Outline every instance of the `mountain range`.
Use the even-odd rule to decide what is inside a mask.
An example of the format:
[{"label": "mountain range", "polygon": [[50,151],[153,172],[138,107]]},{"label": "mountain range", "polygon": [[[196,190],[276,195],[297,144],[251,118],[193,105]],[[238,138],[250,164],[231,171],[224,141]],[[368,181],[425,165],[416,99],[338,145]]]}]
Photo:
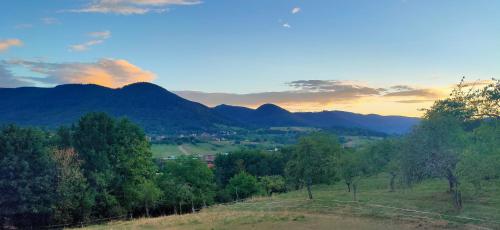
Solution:
[{"label": "mountain range", "polygon": [[29,126],[38,126],[52,128],[62,125],[68,125],[75,122],[84,114],[90,112],[104,112],[117,117],[126,117],[139,124],[150,134],[161,134],[200,131],[213,131],[220,129],[221,125],[246,128],[262,128],[282,126],[302,126],[322,128],[340,127],[345,128],[357,128],[390,134],[399,134],[407,132],[412,126],[419,122],[418,118],[395,116],[365,115],[341,111],[305,112],[292,113],[276,105],[270,104],[265,104],[256,109],[227,105],[221,105],[211,108],[196,102],[190,101],[176,95],[161,87],[151,83],[136,83],[115,89],[91,84],[73,84],[61,85],[51,88],[28,87],[14,88],[0,88],[0,124],[7,124],[12,123]]}]

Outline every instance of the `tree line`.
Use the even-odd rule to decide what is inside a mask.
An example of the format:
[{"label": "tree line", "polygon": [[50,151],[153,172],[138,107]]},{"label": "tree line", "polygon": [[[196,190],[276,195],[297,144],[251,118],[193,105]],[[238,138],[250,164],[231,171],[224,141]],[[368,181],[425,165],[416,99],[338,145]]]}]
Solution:
[{"label": "tree line", "polygon": [[227,155],[216,156],[216,170],[208,168],[206,163],[194,156],[182,156],[175,160],[163,161],[153,159],[150,144],[141,128],[126,119],[115,119],[103,113],[91,113],[84,116],[75,124],[70,127],[61,127],[55,132],[44,131],[40,129],[11,125],[0,127],[0,227],[5,228],[13,227],[28,228],[61,224],[76,224],[103,218],[122,216],[132,217],[156,215],[179,214],[190,212],[215,203],[242,199],[259,194],[270,194],[284,191],[285,183],[283,176],[285,161],[281,153],[272,153],[255,150],[243,150]]},{"label": "tree line", "polygon": [[148,140],[141,128],[126,119],[114,119],[103,113],[91,113],[84,116],[71,127],[62,127],[54,132],[8,125],[0,129],[0,227],[7,228],[14,226],[23,228],[61,224],[76,224],[106,217],[125,216],[132,217],[192,212],[209,205],[243,199],[258,195],[267,195],[305,188],[309,199],[314,199],[313,184],[343,183],[356,201],[361,179],[382,173],[387,176],[388,192],[396,191],[397,185],[410,186],[431,178],[442,178],[448,181],[451,200],[458,210],[462,207],[461,187],[469,183],[479,192],[484,181],[500,178],[499,84],[497,80],[479,89],[471,88],[464,83],[460,84],[447,99],[436,101],[432,107],[426,111],[420,124],[405,136],[390,138],[356,149],[342,147],[337,136],[324,132],[314,133],[300,138],[296,143],[277,152],[269,152],[257,150],[243,150],[228,154],[217,154],[214,168],[210,170],[204,162],[193,156],[182,156],[175,160],[161,161],[153,159]]},{"label": "tree line", "polygon": [[388,176],[388,187],[390,192],[394,191],[398,180],[402,186],[409,187],[428,179],[439,178],[447,181],[450,200],[459,211],[462,207],[462,191],[464,186],[472,186],[475,190],[474,194],[480,194],[484,181],[499,180],[500,174],[500,81],[494,79],[491,83],[479,88],[462,81],[452,92],[448,98],[436,101],[432,107],[426,110],[421,122],[417,125],[406,135],[399,137],[387,138],[381,141],[356,149],[340,148],[335,138],[326,134],[316,134],[301,138],[296,145],[291,158],[286,167],[287,179],[295,184],[295,188],[306,187],[310,199],[312,199],[311,185],[321,183],[333,183],[341,181],[345,184],[348,192],[352,192],[353,200],[357,200],[358,185],[361,179],[382,173]]}]

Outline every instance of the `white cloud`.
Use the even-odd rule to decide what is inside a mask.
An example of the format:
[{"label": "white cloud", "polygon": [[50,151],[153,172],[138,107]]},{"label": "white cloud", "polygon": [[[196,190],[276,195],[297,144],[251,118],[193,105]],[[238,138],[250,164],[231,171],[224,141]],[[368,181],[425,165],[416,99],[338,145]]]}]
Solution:
[{"label": "white cloud", "polygon": [[[154,73],[140,68],[132,64],[126,60],[116,59],[101,59],[96,62],[86,63],[77,62],[75,63],[53,63],[41,61],[15,60],[4,62],[6,65],[25,68],[33,72],[44,76],[42,77],[23,78],[36,83],[53,84],[82,83],[89,84],[91,83],[109,87],[118,87],[137,82],[147,82],[151,81],[156,77]],[[5,73],[12,75],[9,71]],[[11,79],[16,78],[11,76]]]},{"label": "white cloud", "polygon": [[84,43],[78,44],[73,45],[69,46],[70,51],[72,51],[79,52],[88,50],[90,47],[95,45],[102,44],[103,42],[111,37],[111,32],[107,30],[103,31],[99,31],[93,32],[88,33],[88,36],[95,38]]},{"label": "white cloud", "polygon": [[294,7],[291,12],[292,14],[296,14],[300,12],[301,10],[302,9],[298,7]]},{"label": "white cloud", "polygon": [[4,40],[0,40],[0,52],[5,51],[11,47],[16,46],[22,46],[23,43],[22,42],[20,39],[6,39]]},{"label": "white cloud", "polygon": [[106,31],[101,31],[91,32],[88,34],[89,36],[101,39],[106,39],[110,38],[111,34],[112,33],[108,30],[104,30]]},{"label": "white cloud", "polygon": [[7,69],[4,62],[0,61],[0,88],[9,88],[23,86],[28,86],[33,85],[28,81],[27,81],[21,77],[17,77],[13,75],[11,71]]},{"label": "white cloud", "polygon": [[199,0],[95,0],[83,8],[67,10],[65,10],[69,12],[86,13],[110,13],[123,15],[142,14],[153,12],[159,13],[167,11],[168,9],[162,7],[170,5],[194,5],[203,3]]},{"label": "white cloud", "polygon": [[15,28],[18,29],[28,29],[33,27],[33,25],[31,24],[19,24],[15,25]]},{"label": "white cloud", "polygon": [[282,26],[286,28],[291,28],[291,25],[288,23],[284,23]]},{"label": "white cloud", "polygon": [[45,17],[40,19],[44,24],[49,25],[56,24],[60,24],[60,21],[58,19],[51,17]]}]

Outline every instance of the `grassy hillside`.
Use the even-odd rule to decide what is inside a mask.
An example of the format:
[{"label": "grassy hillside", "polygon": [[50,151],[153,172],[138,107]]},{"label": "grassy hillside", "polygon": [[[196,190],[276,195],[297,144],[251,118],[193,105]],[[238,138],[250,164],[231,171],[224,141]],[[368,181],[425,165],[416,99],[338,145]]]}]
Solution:
[{"label": "grassy hillside", "polygon": [[433,180],[417,185],[410,189],[399,189],[395,192],[388,192],[386,175],[379,176],[362,180],[359,185],[358,202],[352,202],[352,196],[341,183],[329,186],[316,186],[313,190],[314,200],[307,200],[306,191],[301,190],[278,195],[272,197],[256,198],[240,203],[214,206],[195,214],[115,222],[104,225],[89,227],[89,229],[236,229],[385,229],[500,229],[500,183],[496,180],[484,185],[484,191],[476,192],[466,186],[464,188],[464,209],[458,213],[451,204],[446,182],[442,180]]}]

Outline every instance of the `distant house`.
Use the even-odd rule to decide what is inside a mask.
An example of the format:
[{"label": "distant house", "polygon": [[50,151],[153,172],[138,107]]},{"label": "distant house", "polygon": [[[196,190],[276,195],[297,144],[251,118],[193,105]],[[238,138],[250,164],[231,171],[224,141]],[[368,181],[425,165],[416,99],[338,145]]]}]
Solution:
[{"label": "distant house", "polygon": [[215,166],[214,163],[215,159],[215,155],[211,154],[206,154],[208,155],[203,155],[202,160],[206,163],[209,168],[213,168]]}]

